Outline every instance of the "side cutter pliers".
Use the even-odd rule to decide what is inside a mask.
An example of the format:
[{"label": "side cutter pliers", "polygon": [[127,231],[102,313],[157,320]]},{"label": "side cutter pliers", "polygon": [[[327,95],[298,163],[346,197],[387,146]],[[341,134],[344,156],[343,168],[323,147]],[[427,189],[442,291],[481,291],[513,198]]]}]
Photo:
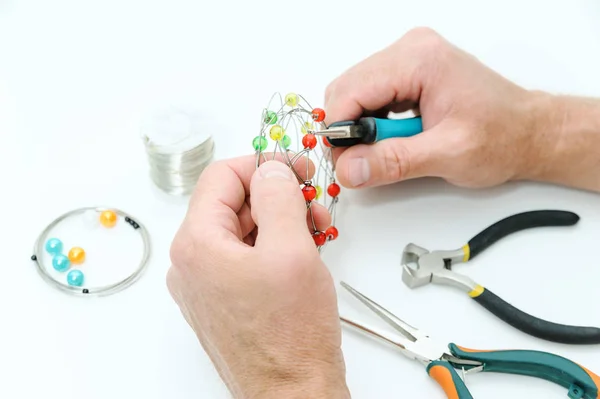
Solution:
[{"label": "side cutter pliers", "polygon": [[316,135],[325,136],[330,145],[334,147],[347,147],[359,144],[371,144],[385,139],[394,138],[410,137],[421,133],[423,130],[421,117],[417,117],[400,119],[390,119],[370,117],[363,117],[357,120],[341,121],[330,124],[325,130],[310,131]]},{"label": "side cutter pliers", "polygon": [[570,226],[579,222],[579,216],[571,212],[556,210],[541,210],[520,213],[498,221],[475,236],[461,248],[455,250],[431,251],[411,243],[404,248],[402,259],[403,273],[402,277],[404,284],[410,288],[420,287],[430,283],[452,285],[463,290],[478,303],[506,323],[532,336],[554,342],[570,344],[600,344],[600,328],[559,324],[537,318],[514,307],[486,288],[464,275],[455,272],[451,269],[455,264],[468,262],[497,241],[514,232],[537,227],[562,226]]},{"label": "side cutter pliers", "polygon": [[433,340],[427,335],[406,323],[384,308],[342,281],[341,285],[365,305],[395,329],[398,334],[384,333],[344,317],[340,317],[345,324],[393,346],[410,359],[419,361],[424,365],[429,376],[439,384],[449,399],[474,399],[465,384],[455,369],[461,370],[465,373],[492,372],[521,375],[540,378],[557,384],[567,389],[569,399],[599,399],[600,376],[566,358],[546,352],[530,350],[473,350],[453,344],[443,345]]}]

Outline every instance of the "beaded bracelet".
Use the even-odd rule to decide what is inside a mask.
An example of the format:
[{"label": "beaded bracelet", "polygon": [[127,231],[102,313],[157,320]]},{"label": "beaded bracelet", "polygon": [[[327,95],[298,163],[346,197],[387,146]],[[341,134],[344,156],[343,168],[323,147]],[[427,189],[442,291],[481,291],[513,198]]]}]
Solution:
[{"label": "beaded bracelet", "polygon": [[[30,259],[35,262],[38,272],[47,283],[60,290],[74,295],[97,296],[104,296],[116,293],[130,286],[141,276],[147,265],[151,250],[150,238],[145,227],[134,218],[122,211],[114,208],[98,207],[85,207],[70,211],[58,217],[42,231],[35,242],[33,254]],[[87,216],[87,223],[99,224],[106,228],[113,228],[121,218],[136,231],[140,234],[143,244],[143,252],[141,260],[137,268],[128,276],[114,283],[93,287],[87,286],[83,272],[77,266],[84,263],[87,255],[85,250],[80,247],[72,247],[65,256],[63,252],[63,243],[60,239],[52,237],[48,238],[49,233],[58,225],[65,220],[78,215]],[[65,282],[59,280],[48,270],[44,261],[44,254],[49,254],[52,259],[52,268],[61,275],[66,274]]]}]

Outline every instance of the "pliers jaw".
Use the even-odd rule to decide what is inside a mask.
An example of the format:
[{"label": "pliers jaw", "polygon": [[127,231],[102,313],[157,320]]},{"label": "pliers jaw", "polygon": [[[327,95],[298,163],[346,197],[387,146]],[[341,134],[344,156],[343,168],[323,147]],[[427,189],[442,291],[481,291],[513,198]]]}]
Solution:
[{"label": "pliers jaw", "polygon": [[310,131],[312,134],[325,136],[330,145],[334,147],[348,147],[360,144],[370,144],[377,141],[377,119],[370,117],[364,117],[355,121],[351,120],[345,121],[341,121],[330,124],[325,130]]},{"label": "pliers jaw", "polygon": [[330,139],[361,139],[364,135],[361,125],[353,125],[349,124],[345,125],[339,124],[341,125],[332,124],[325,130],[309,130],[309,133],[320,136],[325,136]]},{"label": "pliers jaw", "polygon": [[443,284],[455,286],[467,292],[472,291],[477,285],[474,281],[463,275],[453,272],[451,269],[452,264],[462,262],[465,256],[464,251],[460,249],[448,251],[431,251],[410,242],[404,249],[402,257],[402,265],[403,269],[402,280],[409,288],[417,288],[432,283]]},{"label": "pliers jaw", "polygon": [[368,327],[347,318],[340,316],[341,321],[363,333],[379,339],[391,345],[409,359],[418,361],[425,366],[429,365],[433,361],[446,361],[463,368],[467,369],[478,368],[484,366],[482,362],[458,358],[451,353],[448,345],[444,345],[439,342],[432,339],[425,333],[405,322],[392,313],[344,282],[340,282],[343,287],[378,316],[394,328],[395,332],[384,332],[374,327]]}]

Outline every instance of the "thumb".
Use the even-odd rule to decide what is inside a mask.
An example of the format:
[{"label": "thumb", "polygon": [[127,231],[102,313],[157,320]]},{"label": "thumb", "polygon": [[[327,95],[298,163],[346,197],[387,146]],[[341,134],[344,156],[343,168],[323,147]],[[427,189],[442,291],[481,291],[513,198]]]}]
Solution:
[{"label": "thumb", "polygon": [[250,198],[252,218],[258,227],[257,245],[264,241],[266,245],[277,248],[280,243],[291,242],[297,244],[299,240],[310,240],[310,234],[306,225],[307,210],[305,201],[297,179],[288,166],[280,161],[268,161],[261,165],[253,175],[250,186]]},{"label": "thumb", "polygon": [[440,139],[439,125],[416,136],[405,138],[396,138],[386,139],[371,145],[356,145],[345,150],[339,157],[336,164],[337,178],[344,187],[364,187],[384,185],[404,180],[428,176],[439,176],[440,164],[442,167],[446,151],[442,147],[449,144]]}]

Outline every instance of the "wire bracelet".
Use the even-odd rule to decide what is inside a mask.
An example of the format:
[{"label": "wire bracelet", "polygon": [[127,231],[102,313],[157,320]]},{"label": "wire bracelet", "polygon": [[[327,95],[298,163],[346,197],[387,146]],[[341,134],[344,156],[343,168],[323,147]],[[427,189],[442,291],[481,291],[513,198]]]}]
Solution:
[{"label": "wire bracelet", "polygon": [[[118,209],[105,207],[83,207],[68,212],[60,216],[53,221],[41,232],[36,241],[31,259],[35,264],[40,275],[50,285],[64,292],[78,296],[107,296],[123,290],[137,281],[147,267],[151,251],[151,243],[147,229],[135,218],[123,211]],[[113,283],[103,284],[96,286],[90,286],[79,266],[84,263],[88,255],[82,247],[76,246],[70,248],[65,255],[63,240],[49,236],[52,230],[68,219],[74,217],[84,217],[87,227],[100,225],[108,229],[114,228],[121,219],[138,233],[142,239],[143,251],[139,264],[133,272]],[[61,276],[66,275],[63,281],[59,280],[55,275]],[[53,271],[51,272],[47,262],[51,264]],[[47,257],[51,258],[50,263]]]}]

